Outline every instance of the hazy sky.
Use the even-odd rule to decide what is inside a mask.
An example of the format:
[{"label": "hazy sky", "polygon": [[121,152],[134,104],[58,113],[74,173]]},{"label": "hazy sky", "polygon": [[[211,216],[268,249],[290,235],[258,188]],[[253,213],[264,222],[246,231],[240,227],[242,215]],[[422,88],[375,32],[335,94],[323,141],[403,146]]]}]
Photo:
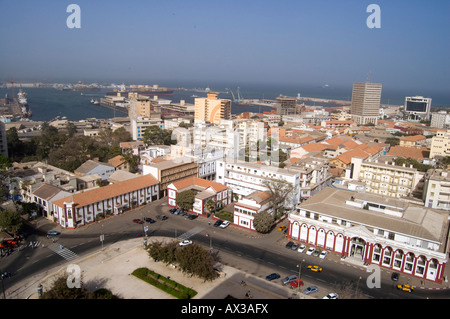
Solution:
[{"label": "hazy sky", "polygon": [[[0,0],[0,80],[71,80],[157,83],[163,81],[200,81],[204,83],[223,82],[302,83],[350,86],[353,82],[364,81],[370,70],[370,81],[383,83],[383,87],[436,88],[447,93],[450,88],[450,0],[421,1],[413,0],[336,0],[294,1],[282,0],[198,1],[191,0],[137,1],[92,0],[48,1]],[[365,10],[371,2],[381,7],[381,29],[369,29],[365,23],[369,15]],[[69,15],[65,9],[73,2],[81,7],[81,29],[69,29],[65,23]]]}]

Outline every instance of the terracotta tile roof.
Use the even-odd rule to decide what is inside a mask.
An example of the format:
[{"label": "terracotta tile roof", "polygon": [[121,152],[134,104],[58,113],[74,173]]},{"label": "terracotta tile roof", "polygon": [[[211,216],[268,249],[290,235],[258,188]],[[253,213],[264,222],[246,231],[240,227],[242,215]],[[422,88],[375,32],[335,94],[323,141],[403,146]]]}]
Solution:
[{"label": "terracotta tile roof", "polygon": [[387,154],[387,155],[392,156],[408,158],[410,158],[418,160],[428,158],[430,153],[429,149],[423,148],[417,148],[398,146],[392,146]]},{"label": "terracotta tile roof", "polygon": [[123,156],[122,155],[118,155],[108,160],[108,163],[114,166],[115,167],[117,167],[121,165],[126,162]]},{"label": "terracotta tile roof", "polygon": [[89,190],[82,192],[76,193],[72,195],[56,201],[52,203],[60,207],[64,207],[64,202],[72,202],[72,200],[76,203],[78,207],[82,207],[87,205],[92,204],[111,198],[134,191],[139,190],[151,186],[159,184],[159,181],[155,179],[152,175],[148,174],[143,176],[138,177],[128,180],[114,184]]},{"label": "terracotta tile roof", "polygon": [[337,147],[332,145],[330,145],[323,143],[312,143],[302,146],[303,149],[308,152],[321,151],[330,149],[335,150],[337,149]]},{"label": "terracotta tile roof", "polygon": [[350,150],[334,158],[333,160],[338,160],[342,162],[347,165],[349,165],[350,164],[353,157],[360,157],[364,159],[365,159],[369,157],[369,153],[365,152],[365,151],[358,148],[354,148],[356,149]]},{"label": "terracotta tile roof", "polygon": [[416,142],[418,141],[427,139],[426,138],[426,137],[422,135],[413,135],[409,136],[403,137],[399,140],[404,141]]},{"label": "terracotta tile roof", "polygon": [[194,186],[198,186],[205,189],[211,187],[217,192],[223,191],[229,189],[224,185],[216,182],[203,179],[196,177],[190,177],[173,183],[173,186],[178,190]]}]

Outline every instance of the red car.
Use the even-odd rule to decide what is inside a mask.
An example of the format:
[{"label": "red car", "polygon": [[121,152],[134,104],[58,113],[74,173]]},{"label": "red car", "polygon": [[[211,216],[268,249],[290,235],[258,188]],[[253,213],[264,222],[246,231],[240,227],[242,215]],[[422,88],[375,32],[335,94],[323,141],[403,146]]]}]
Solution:
[{"label": "red car", "polygon": [[300,286],[303,286],[304,284],[302,280],[301,279],[297,279],[293,281],[290,284],[292,288],[296,288]]},{"label": "red car", "polygon": [[133,222],[140,224],[143,224],[144,222],[142,220],[138,219],[133,219]]}]

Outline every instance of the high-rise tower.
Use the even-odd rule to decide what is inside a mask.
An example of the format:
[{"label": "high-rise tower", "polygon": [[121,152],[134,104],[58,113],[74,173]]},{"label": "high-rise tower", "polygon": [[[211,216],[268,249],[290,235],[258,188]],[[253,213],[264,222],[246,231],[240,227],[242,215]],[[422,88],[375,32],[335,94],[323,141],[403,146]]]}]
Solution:
[{"label": "high-rise tower", "polygon": [[352,100],[351,111],[352,119],[355,123],[359,125],[363,125],[371,123],[376,125],[378,122],[380,106],[381,94],[382,88],[382,84],[373,83],[364,83],[353,83]]}]

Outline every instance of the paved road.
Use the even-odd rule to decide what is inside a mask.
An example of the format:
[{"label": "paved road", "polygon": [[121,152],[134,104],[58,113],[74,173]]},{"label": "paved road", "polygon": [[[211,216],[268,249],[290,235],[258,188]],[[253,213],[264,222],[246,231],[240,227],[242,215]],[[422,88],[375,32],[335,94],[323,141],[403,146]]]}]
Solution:
[{"label": "paved road", "polygon": [[[44,220],[39,221],[38,232],[29,236],[29,240],[42,243],[34,249],[28,246],[20,252],[16,252],[0,261],[0,267],[16,274],[4,281],[6,290],[12,285],[44,269],[62,265],[68,260],[97,251],[101,248],[100,235],[104,235],[103,245],[109,245],[142,236],[144,232],[144,225],[149,226],[148,237],[188,238],[219,251],[223,263],[237,269],[261,278],[272,272],[278,272],[283,276],[290,274],[300,274],[306,283],[318,285],[324,293],[339,290],[343,296],[353,296],[357,294],[358,298],[394,298],[425,297],[429,295],[430,291],[423,291],[410,295],[402,294],[393,288],[393,284],[390,280],[390,272],[382,270],[383,284],[382,289],[368,289],[366,283],[367,273],[365,268],[342,262],[338,256],[330,253],[324,260],[284,248],[287,240],[281,232],[275,231],[266,235],[262,235],[232,226],[225,229],[218,228],[208,225],[208,220],[202,217],[192,220],[188,220],[181,216],[170,215],[164,199],[153,203],[75,230],[62,230],[57,226]],[[43,236],[50,229],[60,230],[62,234],[56,244]],[[155,223],[142,225],[133,223],[132,219],[150,217],[158,221]],[[321,274],[312,273],[306,269],[308,264],[319,264],[324,270]],[[432,297],[448,297],[448,292],[439,292]],[[164,213],[170,219],[162,221],[155,217]],[[302,265],[301,269],[296,265]]]}]

